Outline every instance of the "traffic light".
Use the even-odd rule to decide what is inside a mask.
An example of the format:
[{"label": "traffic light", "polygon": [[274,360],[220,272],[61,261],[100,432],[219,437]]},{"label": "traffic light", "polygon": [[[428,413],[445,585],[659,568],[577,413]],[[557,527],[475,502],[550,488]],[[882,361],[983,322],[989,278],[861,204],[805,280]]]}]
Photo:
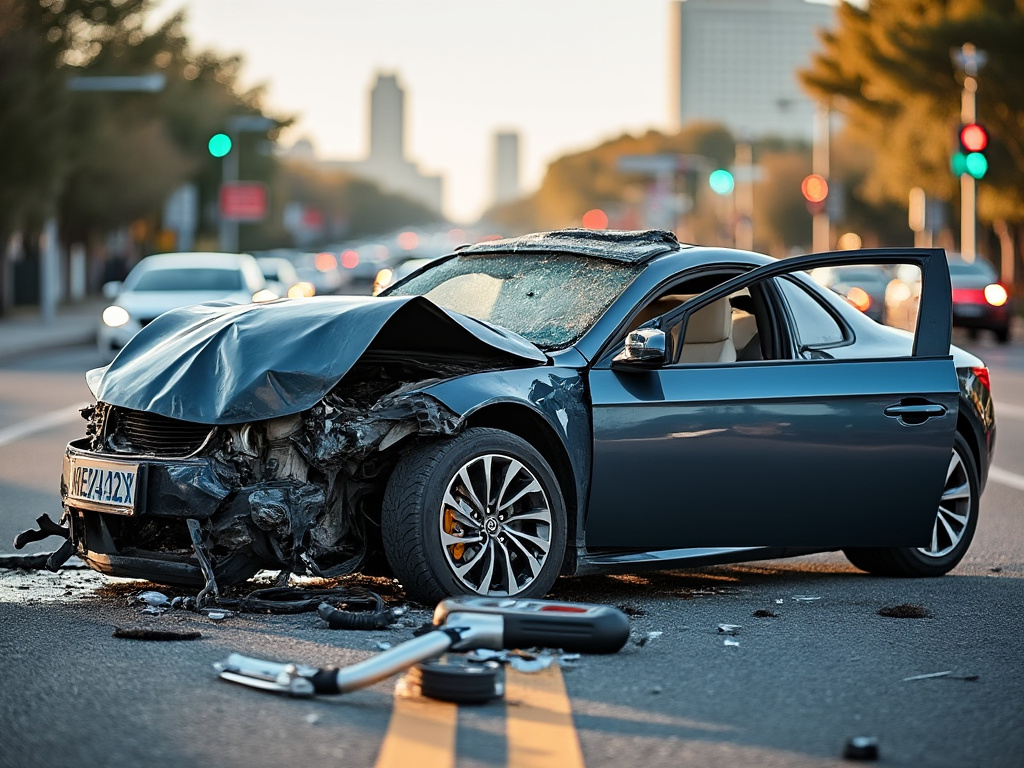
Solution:
[{"label": "traffic light", "polygon": [[227,134],[219,133],[214,135],[209,139],[208,146],[208,150],[213,157],[220,158],[224,157],[232,150],[232,140]]},{"label": "traffic light", "polygon": [[709,185],[713,192],[719,195],[728,195],[735,189],[735,183],[733,175],[727,170],[723,169],[718,169],[711,172],[709,176]]},{"label": "traffic light", "polygon": [[951,170],[956,175],[968,174],[975,179],[980,179],[984,177],[988,169],[988,162],[985,152],[989,142],[987,130],[976,122],[961,126],[958,132],[958,147],[951,159]]}]

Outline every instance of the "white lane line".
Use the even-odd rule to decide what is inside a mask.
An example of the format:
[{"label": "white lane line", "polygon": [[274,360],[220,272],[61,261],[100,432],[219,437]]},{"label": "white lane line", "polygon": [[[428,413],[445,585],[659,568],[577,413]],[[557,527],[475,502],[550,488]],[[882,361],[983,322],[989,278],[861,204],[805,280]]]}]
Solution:
[{"label": "white lane line", "polygon": [[995,406],[995,411],[997,420],[1004,417],[1024,420],[1024,406],[1013,405],[996,401]]},{"label": "white lane line", "polygon": [[44,414],[41,416],[18,423],[0,430],[0,447],[14,442],[30,435],[81,419],[81,409],[87,407],[89,403],[83,403]]},{"label": "white lane line", "polygon": [[988,479],[994,482],[1011,487],[1018,490],[1024,491],[1024,476],[1017,474],[992,466],[989,470]]}]

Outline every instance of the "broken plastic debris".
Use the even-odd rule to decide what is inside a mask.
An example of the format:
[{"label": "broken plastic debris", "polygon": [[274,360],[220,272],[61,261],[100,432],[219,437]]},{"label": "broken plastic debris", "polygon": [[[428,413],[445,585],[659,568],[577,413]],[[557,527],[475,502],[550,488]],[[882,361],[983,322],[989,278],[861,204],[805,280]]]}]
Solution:
[{"label": "broken plastic debris", "polygon": [[541,671],[550,667],[555,660],[555,656],[548,654],[541,654],[532,658],[516,655],[512,655],[509,660],[509,665],[514,669],[520,672],[527,673],[532,673]]},{"label": "broken plastic debris", "polygon": [[159,607],[168,606],[171,602],[170,598],[158,591],[146,591],[139,594],[136,599],[140,602],[143,602],[150,606]]},{"label": "broken plastic debris", "polygon": [[724,641],[725,646],[737,647],[740,645],[740,641],[734,639],[730,637],[726,637]]},{"label": "broken plastic debris", "polygon": [[741,627],[741,625],[723,624],[719,624],[717,629],[718,633],[722,634],[731,635],[736,635],[738,631]]},{"label": "broken plastic debris", "polygon": [[213,621],[222,621],[228,617],[228,612],[222,611],[207,611],[206,614],[207,618]]},{"label": "broken plastic debris", "polygon": [[878,760],[879,756],[878,749],[878,740],[873,737],[860,736],[848,739],[844,747],[843,757],[848,760],[873,761]]},{"label": "broken plastic debris", "polygon": [[796,595],[791,598],[795,601],[802,602],[806,602],[817,601],[821,599],[821,596],[800,595]]},{"label": "broken plastic debris", "polygon": [[946,670],[948,671],[924,674],[908,677],[903,679],[904,682],[911,681],[935,678],[944,677],[952,675],[952,670]]},{"label": "broken plastic debris", "polygon": [[392,646],[391,642],[381,641],[376,643],[377,649],[383,651],[390,649]]},{"label": "broken plastic debris", "polygon": [[776,599],[775,602],[777,604],[782,604],[784,603],[784,599],[778,598],[780,599]]}]

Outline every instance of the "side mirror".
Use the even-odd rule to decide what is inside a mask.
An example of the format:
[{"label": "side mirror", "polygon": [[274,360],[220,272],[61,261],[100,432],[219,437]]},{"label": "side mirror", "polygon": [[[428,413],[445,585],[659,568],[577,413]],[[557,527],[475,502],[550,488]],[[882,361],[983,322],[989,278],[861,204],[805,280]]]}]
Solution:
[{"label": "side mirror", "polygon": [[666,352],[666,334],[662,330],[651,328],[641,328],[628,333],[623,351],[613,358],[613,364],[621,364],[625,366],[650,367],[656,367],[665,363],[667,359]]},{"label": "side mirror", "polygon": [[102,287],[102,292],[104,297],[109,300],[115,300],[122,288],[122,282],[117,281],[106,282]]}]

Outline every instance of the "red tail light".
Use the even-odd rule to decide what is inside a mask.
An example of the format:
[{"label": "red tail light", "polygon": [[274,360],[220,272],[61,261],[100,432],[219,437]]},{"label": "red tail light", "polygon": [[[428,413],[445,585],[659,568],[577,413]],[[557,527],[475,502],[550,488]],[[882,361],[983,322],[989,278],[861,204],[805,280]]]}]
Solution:
[{"label": "red tail light", "polygon": [[972,367],[972,372],[980,383],[981,382],[987,391],[991,392],[990,375],[988,367]]}]

